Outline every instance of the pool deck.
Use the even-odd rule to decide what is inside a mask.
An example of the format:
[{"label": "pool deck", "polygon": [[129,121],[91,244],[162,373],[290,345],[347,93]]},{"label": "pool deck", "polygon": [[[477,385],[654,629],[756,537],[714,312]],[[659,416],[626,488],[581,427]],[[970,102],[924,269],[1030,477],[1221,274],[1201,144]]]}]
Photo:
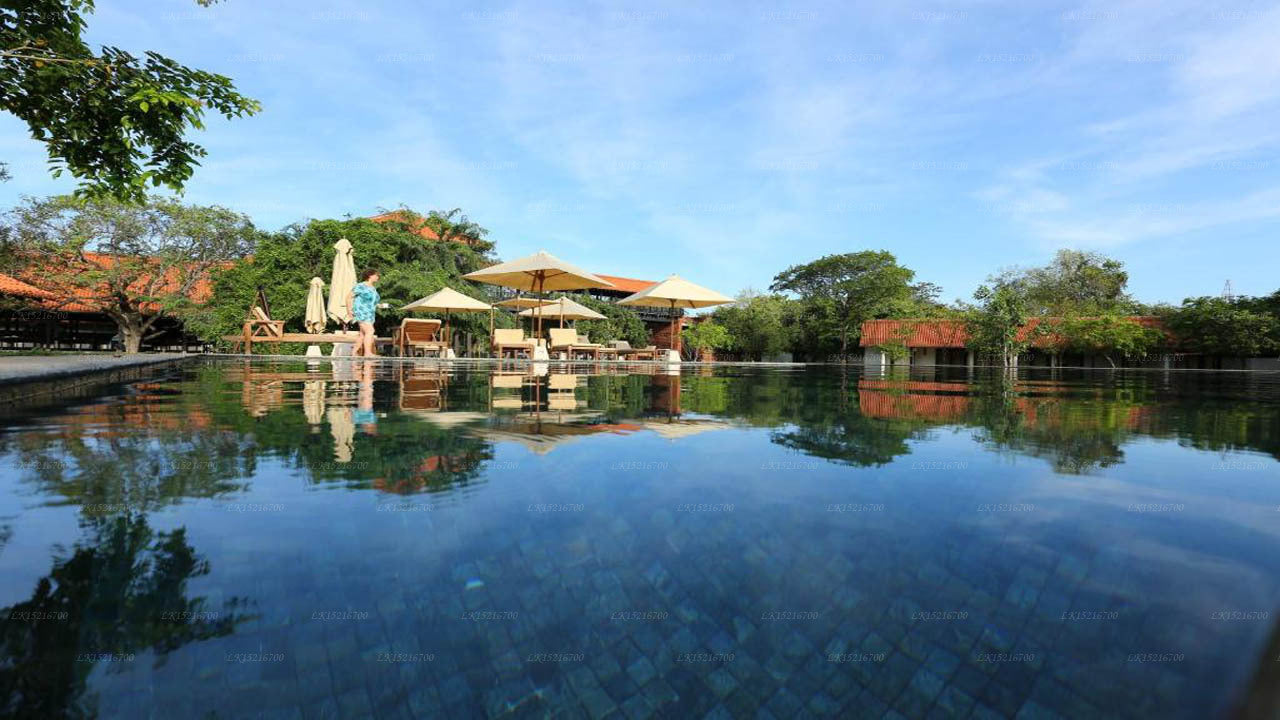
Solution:
[{"label": "pool deck", "polygon": [[11,356],[0,356],[0,405],[11,405],[28,402],[42,396],[47,397],[73,396],[84,391],[85,387],[124,378],[150,366],[176,361],[193,356],[179,353],[148,353],[118,356],[112,353],[87,354]]},{"label": "pool deck", "polygon": [[178,353],[143,353],[132,355],[116,355],[112,353],[61,355],[0,356],[0,384],[17,383],[48,380],[116,370],[166,362],[191,356]]}]

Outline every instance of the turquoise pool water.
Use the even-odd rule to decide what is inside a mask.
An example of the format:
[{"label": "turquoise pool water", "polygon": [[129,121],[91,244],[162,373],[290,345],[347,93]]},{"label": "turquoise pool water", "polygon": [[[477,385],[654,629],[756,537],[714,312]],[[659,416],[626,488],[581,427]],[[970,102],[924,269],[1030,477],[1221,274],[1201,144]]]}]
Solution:
[{"label": "turquoise pool water", "polygon": [[291,717],[1198,717],[1230,711],[1267,655],[1280,591],[1280,380],[1264,374],[1025,371],[1013,377],[944,369],[924,375],[868,375],[836,368],[688,368],[680,375],[637,366],[555,365],[543,371],[364,362],[318,364],[197,360],[77,400],[5,411],[0,439],[0,715]]}]

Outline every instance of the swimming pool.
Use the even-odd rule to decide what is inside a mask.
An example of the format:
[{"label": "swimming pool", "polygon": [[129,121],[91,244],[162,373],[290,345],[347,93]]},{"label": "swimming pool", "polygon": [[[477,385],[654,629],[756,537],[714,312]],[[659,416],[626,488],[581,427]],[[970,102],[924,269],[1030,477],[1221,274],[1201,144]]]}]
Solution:
[{"label": "swimming pool", "polygon": [[0,439],[0,611],[4,616],[0,690],[10,713],[302,717],[882,717],[1199,717],[1231,709],[1267,652],[1280,585],[1280,377],[1268,374],[1027,370],[1014,375],[941,368],[926,374],[868,374],[836,367],[689,367],[674,373],[650,365],[448,366],[437,363],[193,360],[73,401],[7,410]]}]

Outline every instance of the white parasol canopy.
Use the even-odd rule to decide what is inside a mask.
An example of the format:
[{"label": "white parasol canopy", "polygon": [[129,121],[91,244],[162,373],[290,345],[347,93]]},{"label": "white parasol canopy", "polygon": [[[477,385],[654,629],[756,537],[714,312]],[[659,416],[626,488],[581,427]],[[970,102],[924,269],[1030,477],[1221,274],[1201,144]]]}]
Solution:
[{"label": "white parasol canopy", "polygon": [[[617,302],[621,305],[678,308],[703,308],[735,302],[731,298],[683,279],[673,274],[664,280]],[[671,348],[675,350],[676,336],[675,330],[677,318],[672,314]]]}]

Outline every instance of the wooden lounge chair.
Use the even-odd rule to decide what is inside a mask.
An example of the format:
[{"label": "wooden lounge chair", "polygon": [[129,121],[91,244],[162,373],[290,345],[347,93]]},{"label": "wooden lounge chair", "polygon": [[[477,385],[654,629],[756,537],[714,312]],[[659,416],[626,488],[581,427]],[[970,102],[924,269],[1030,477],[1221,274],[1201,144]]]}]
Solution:
[{"label": "wooden lounge chair", "polygon": [[554,352],[566,352],[570,360],[574,359],[576,354],[584,354],[589,355],[594,359],[598,359],[601,345],[592,343],[583,342],[574,329],[562,328],[550,330],[550,336],[549,351]]},{"label": "wooden lounge chair", "polygon": [[409,356],[420,350],[424,355],[431,350],[441,355],[447,348],[447,344],[440,336],[441,321],[434,319],[405,318],[398,329],[395,344],[401,355]]},{"label": "wooden lounge chair", "polygon": [[248,314],[242,325],[242,332],[233,345],[233,349],[239,349],[242,345],[245,352],[249,352],[253,342],[279,342],[284,333],[284,321],[272,320],[262,305],[265,301],[265,297],[260,293],[258,298],[249,310]]},{"label": "wooden lounge chair", "polygon": [[535,346],[534,340],[525,338],[522,329],[500,329],[494,329],[492,343],[494,356],[500,359],[509,351],[516,358],[522,352],[531,357]]},{"label": "wooden lounge chair", "polygon": [[613,346],[621,359],[642,360],[655,360],[658,349],[653,344],[644,348],[632,348],[627,340],[623,340],[613,341]]}]

